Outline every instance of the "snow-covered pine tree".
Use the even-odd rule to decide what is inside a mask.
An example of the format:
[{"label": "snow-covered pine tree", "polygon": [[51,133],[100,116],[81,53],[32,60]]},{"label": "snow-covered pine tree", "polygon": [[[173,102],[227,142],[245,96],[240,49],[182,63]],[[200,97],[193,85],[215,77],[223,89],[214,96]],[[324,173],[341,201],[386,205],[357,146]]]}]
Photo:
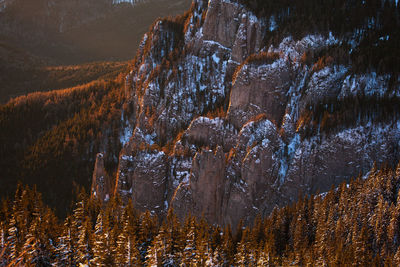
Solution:
[{"label": "snow-covered pine tree", "polygon": [[89,217],[85,217],[83,222],[82,223],[78,228],[77,252],[77,259],[79,263],[79,264],[90,265],[90,261],[93,257],[93,253],[92,249],[93,245],[92,234],[92,224]]},{"label": "snow-covered pine tree", "polygon": [[262,245],[261,244],[258,250],[258,255],[257,257],[256,266],[270,266],[269,262],[268,261],[268,257],[264,250]]},{"label": "snow-covered pine tree", "polygon": [[195,262],[196,242],[196,223],[194,217],[190,216],[189,216],[186,223],[187,232],[186,233],[186,239],[185,245],[182,256],[181,263],[182,266],[190,266],[191,263],[198,264]]},{"label": "snow-covered pine tree", "polygon": [[164,249],[165,249],[164,246],[161,235],[159,233],[154,239],[151,246],[149,247],[147,252],[146,257],[145,265],[153,267],[162,266],[162,257]]},{"label": "snow-covered pine tree", "polygon": [[41,242],[39,238],[38,237],[39,233],[38,232],[38,223],[35,219],[31,224],[29,231],[25,238],[26,240],[23,246],[21,251],[21,255],[24,259],[24,264],[28,265],[35,265],[40,261],[41,247]]},{"label": "snow-covered pine tree", "polygon": [[7,264],[7,260],[8,256],[7,251],[6,234],[6,230],[5,223],[2,221],[0,221],[0,266],[6,266]]},{"label": "snow-covered pine tree", "polygon": [[211,257],[212,253],[210,252],[209,245],[206,239],[202,238],[199,238],[201,239],[197,241],[195,254],[194,259],[194,263],[195,261],[198,266],[206,266],[207,261],[209,261]]},{"label": "snow-covered pine tree", "polygon": [[213,261],[209,261],[208,266],[224,266],[224,260],[222,256],[221,251],[219,247],[218,247],[213,251],[212,260]]},{"label": "snow-covered pine tree", "polygon": [[93,257],[94,258],[89,261],[96,266],[105,266],[105,262],[107,250],[107,235],[109,234],[104,231],[109,229],[104,229],[103,214],[102,210],[98,215],[97,218],[95,226],[94,238],[93,247]]},{"label": "snow-covered pine tree", "polygon": [[114,245],[112,241],[110,236],[113,230],[109,227],[108,216],[105,216],[102,211],[98,214],[95,229],[93,247],[93,259],[90,261],[96,266],[110,266],[115,265],[113,261],[113,251],[115,250]]},{"label": "snow-covered pine tree", "polygon": [[241,267],[248,266],[249,264],[248,260],[249,260],[248,256],[247,247],[248,243],[246,242],[240,242],[237,247],[237,251],[235,255],[235,266],[239,266]]},{"label": "snow-covered pine tree", "polygon": [[71,225],[71,217],[69,217],[65,220],[62,233],[60,237],[59,238],[58,246],[56,250],[56,265],[59,266],[73,266],[77,265],[76,259],[75,254],[76,256],[76,250],[77,250],[75,241],[77,240],[76,236]]},{"label": "snow-covered pine tree", "polygon": [[138,228],[138,221],[133,207],[131,199],[124,208],[120,223],[122,226],[122,230],[118,235],[116,239],[116,244],[113,251],[115,264],[118,266],[141,266],[142,264],[141,255],[138,246],[137,236]]},{"label": "snow-covered pine tree", "polygon": [[29,229],[24,239],[24,243],[20,255],[26,265],[45,266],[50,266],[52,257],[54,252],[54,248],[50,241],[51,230],[51,226],[53,223],[54,214],[44,206],[39,193],[35,190],[30,190],[28,194],[30,201],[30,208],[32,211],[29,217],[30,223]]},{"label": "snow-covered pine tree", "polygon": [[164,260],[163,264],[167,264],[167,266],[175,266],[179,265],[185,242],[184,237],[181,231],[181,226],[179,221],[171,208],[168,212],[167,219],[162,227],[164,232],[165,248],[165,253]]},{"label": "snow-covered pine tree", "polygon": [[136,236],[129,233],[128,227],[126,223],[123,230],[118,237],[117,241],[117,245],[115,249],[115,264],[118,266],[138,266],[142,265],[140,252],[139,251]]},{"label": "snow-covered pine tree", "polygon": [[140,221],[138,237],[138,241],[140,246],[140,250],[141,254],[147,253],[147,248],[152,244],[152,240],[156,234],[157,230],[157,223],[156,218],[151,215],[149,211],[144,212],[140,217]]},{"label": "snow-covered pine tree", "polygon": [[29,203],[27,190],[25,189],[19,184],[16,191],[11,212],[11,217],[9,221],[8,229],[8,233],[7,242],[8,240],[9,261],[11,265],[14,264],[14,265],[18,264],[22,261],[22,257],[20,257],[20,254],[24,240],[27,230],[27,226],[29,225],[28,218],[29,211],[28,210],[28,205]]}]

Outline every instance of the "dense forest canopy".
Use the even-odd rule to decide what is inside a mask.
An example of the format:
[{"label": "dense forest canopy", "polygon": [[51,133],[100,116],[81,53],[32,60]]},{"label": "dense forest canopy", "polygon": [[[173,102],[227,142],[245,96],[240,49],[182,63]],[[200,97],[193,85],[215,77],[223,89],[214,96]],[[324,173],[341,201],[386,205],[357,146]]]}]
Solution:
[{"label": "dense forest canopy", "polygon": [[35,189],[19,186],[13,200],[3,202],[0,211],[0,266],[17,264],[43,266],[74,266],[80,264],[93,264],[97,266],[273,266],[350,266],[398,266],[400,262],[399,236],[400,232],[400,164],[395,170],[385,167],[379,171],[375,166],[366,177],[359,177],[348,184],[344,183],[326,193],[304,198],[288,207],[277,209],[267,218],[256,218],[252,226],[244,227],[241,223],[237,229],[231,229],[229,225],[222,227],[208,224],[204,219],[196,219],[189,214],[184,221],[179,221],[171,210],[164,220],[157,218],[149,212],[141,213],[135,210],[131,202],[123,206],[118,196],[103,206],[98,200],[90,198],[83,192],[80,193],[71,215],[61,222],[55,217],[53,212],[43,204],[40,194]]}]

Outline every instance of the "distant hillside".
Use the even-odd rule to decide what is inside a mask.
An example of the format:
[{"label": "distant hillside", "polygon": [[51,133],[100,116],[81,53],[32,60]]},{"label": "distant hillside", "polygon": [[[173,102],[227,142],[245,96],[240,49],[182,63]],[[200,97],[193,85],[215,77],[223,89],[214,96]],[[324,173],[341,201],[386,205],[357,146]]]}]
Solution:
[{"label": "distant hillside", "polygon": [[[190,6],[190,0],[181,0],[177,1],[163,0],[134,1],[135,5],[122,2],[114,5],[111,0],[91,1],[74,1],[58,0],[54,1],[30,0],[15,0],[5,2],[1,4],[7,3],[6,8],[0,12],[0,104],[13,97],[31,92],[66,88],[85,83],[111,72],[120,71],[123,64],[119,63],[102,63],[106,61],[127,61],[134,57],[140,40],[154,20],[159,17],[181,13]],[[62,68],[52,66],[63,65],[73,65],[99,61],[102,62],[87,65]]]},{"label": "distant hillside", "polygon": [[41,91],[45,91],[68,88],[87,83],[100,78],[106,79],[117,75],[125,70],[129,62],[98,62],[79,65],[53,66],[39,57],[35,56],[30,53],[20,49],[13,47],[9,44],[0,42],[0,58],[3,58],[0,62],[0,104],[6,102],[14,97],[32,92]]},{"label": "distant hillside", "polygon": [[133,58],[140,40],[153,21],[157,18],[181,13],[189,8],[191,1],[187,0],[174,1],[170,0],[155,0],[141,1],[137,4],[133,5],[127,3],[113,4],[111,0],[98,0],[75,1],[59,0],[54,1],[42,0],[14,0],[0,14],[0,40],[6,41],[15,47],[19,47],[41,57],[52,60],[57,64],[74,64],[92,61],[125,60]]}]

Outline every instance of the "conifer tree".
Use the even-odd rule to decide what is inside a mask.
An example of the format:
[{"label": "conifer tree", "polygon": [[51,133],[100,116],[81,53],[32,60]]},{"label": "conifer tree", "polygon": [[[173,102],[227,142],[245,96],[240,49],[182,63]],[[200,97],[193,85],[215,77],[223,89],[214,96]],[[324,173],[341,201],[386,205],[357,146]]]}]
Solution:
[{"label": "conifer tree", "polygon": [[398,247],[396,252],[393,258],[393,262],[395,266],[400,266],[400,247]]},{"label": "conifer tree", "polygon": [[388,248],[391,253],[395,253],[396,252],[396,248],[399,246],[400,242],[399,238],[400,230],[400,220],[399,222],[400,214],[400,205],[392,204],[390,211],[390,222],[388,228],[388,241],[387,239],[388,244]]},{"label": "conifer tree", "polygon": [[293,244],[293,248],[295,252],[295,260],[296,264],[303,265],[304,263],[304,256],[308,247],[307,234],[307,223],[305,217],[303,213],[299,211],[300,215],[299,213],[296,220],[295,219],[294,231]]},{"label": "conifer tree", "polygon": [[0,266],[6,266],[8,257],[7,245],[6,240],[6,230],[5,223],[2,221],[0,221]]},{"label": "conifer tree", "polygon": [[212,254],[210,251],[210,249],[207,241],[205,238],[199,237],[196,243],[196,248],[195,252],[194,261],[193,262],[198,266],[205,266],[207,262],[208,260],[209,262],[212,258]]},{"label": "conifer tree", "polygon": [[162,266],[162,258],[164,247],[164,246],[161,235],[158,234],[154,239],[151,246],[149,248],[147,252],[145,264],[147,265],[145,266],[151,266],[153,267]]},{"label": "conifer tree", "polygon": [[132,220],[134,220],[133,216],[129,216],[127,212],[125,212],[123,218],[122,217],[123,228],[122,232],[118,235],[116,248],[114,252],[115,256],[115,261],[116,265],[121,266],[139,266],[142,264],[135,231]]},{"label": "conifer tree", "polygon": [[224,259],[223,259],[221,251],[219,247],[216,247],[213,252],[212,255],[212,260],[208,262],[208,266],[224,266]]},{"label": "conifer tree", "polygon": [[140,221],[138,237],[138,241],[141,246],[141,252],[145,252],[146,251],[148,246],[150,246],[155,235],[157,231],[157,225],[156,218],[151,215],[149,211],[146,211],[145,213],[140,216]]},{"label": "conifer tree", "polygon": [[237,246],[237,251],[235,255],[235,266],[241,266],[239,267],[249,266],[248,257],[249,256],[246,248],[246,245],[249,245],[245,242],[240,242]]},{"label": "conifer tree", "polygon": [[371,252],[369,241],[368,231],[366,226],[362,226],[361,231],[358,233],[355,232],[357,228],[357,226],[355,226],[353,230],[353,240],[352,244],[354,248],[354,262],[353,264],[357,266],[365,266],[372,261],[372,257]]},{"label": "conifer tree", "polygon": [[76,256],[79,263],[80,264],[86,265],[90,265],[90,261],[93,257],[92,246],[93,248],[92,242],[93,244],[92,233],[92,226],[90,218],[86,217],[83,220],[82,224],[78,226],[77,252]]},{"label": "conifer tree", "polygon": [[22,251],[22,255],[24,259],[25,264],[29,265],[42,266],[51,266],[50,262],[50,258],[48,254],[50,252],[45,240],[43,240],[43,234],[40,230],[40,226],[38,220],[34,220],[32,223],[27,235],[26,240],[23,246]]},{"label": "conifer tree", "polygon": [[94,238],[93,247],[93,259],[91,259],[91,263],[95,265],[96,266],[107,266],[107,262],[106,262],[108,254],[108,249],[110,245],[108,241],[108,237],[110,233],[110,229],[108,229],[107,224],[104,220],[103,217],[103,212],[100,212],[98,216],[97,215],[97,220],[95,226]]},{"label": "conifer tree", "polygon": [[171,208],[168,212],[167,217],[165,222],[161,228],[164,232],[163,236],[165,245],[165,251],[164,255],[163,264],[169,266],[174,266],[179,265],[180,260],[185,243],[184,240],[185,237],[181,231],[181,227],[179,221]]},{"label": "conifer tree", "polygon": [[19,230],[17,224],[16,219],[14,214],[12,214],[9,224],[8,231],[8,235],[7,239],[8,245],[8,249],[9,257],[10,261],[17,261],[17,259],[19,255]]},{"label": "conifer tree", "polygon": [[76,256],[77,251],[76,242],[77,239],[75,235],[74,230],[71,225],[71,217],[67,217],[65,221],[63,227],[63,231],[60,237],[59,238],[58,246],[56,250],[57,256],[56,264],[59,266],[73,266],[77,265]]},{"label": "conifer tree", "polygon": [[118,237],[117,244],[115,255],[115,262],[117,266],[138,266],[142,265],[141,256],[138,247],[137,240],[135,235],[129,235],[125,227],[123,231]]},{"label": "conifer tree", "polygon": [[0,221],[0,249],[4,248],[6,244],[6,238],[5,229],[4,222],[2,221]]},{"label": "conifer tree", "polygon": [[186,223],[186,231],[185,241],[186,239],[185,245],[182,256],[182,260],[181,265],[186,266],[190,266],[190,263],[194,263],[195,259],[196,243],[196,224],[195,219],[191,216],[189,214],[189,216]]}]

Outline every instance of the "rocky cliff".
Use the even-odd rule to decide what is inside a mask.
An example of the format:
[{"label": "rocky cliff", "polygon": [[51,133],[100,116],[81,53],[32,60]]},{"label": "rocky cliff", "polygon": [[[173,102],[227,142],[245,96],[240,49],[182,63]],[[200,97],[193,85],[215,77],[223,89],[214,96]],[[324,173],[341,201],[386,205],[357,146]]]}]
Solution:
[{"label": "rocky cliff", "polygon": [[[295,200],[300,195],[326,191],[341,182],[368,171],[374,162],[394,164],[399,160],[400,124],[395,111],[383,113],[378,110],[388,99],[395,102],[400,95],[400,89],[396,80],[395,86],[389,86],[389,76],[373,72],[353,73],[350,65],[341,63],[324,56],[324,52],[343,44],[343,40],[331,33],[306,35],[300,38],[285,36],[276,46],[265,41],[271,33],[271,18],[259,18],[240,4],[227,0],[195,0],[188,12],[178,18],[158,20],[144,37],[135,59],[133,68],[126,80],[126,99],[124,121],[126,128],[121,134],[124,147],[121,152],[114,188],[108,192],[96,193],[103,197],[113,191],[121,194],[124,200],[132,199],[136,207],[163,216],[171,207],[181,217],[189,213],[204,217],[212,223],[236,225],[241,218],[248,224],[258,214],[267,215],[275,208]],[[99,184],[102,180],[97,178],[91,191],[107,187]],[[378,109],[369,109],[369,105],[362,103],[373,103]]]}]

